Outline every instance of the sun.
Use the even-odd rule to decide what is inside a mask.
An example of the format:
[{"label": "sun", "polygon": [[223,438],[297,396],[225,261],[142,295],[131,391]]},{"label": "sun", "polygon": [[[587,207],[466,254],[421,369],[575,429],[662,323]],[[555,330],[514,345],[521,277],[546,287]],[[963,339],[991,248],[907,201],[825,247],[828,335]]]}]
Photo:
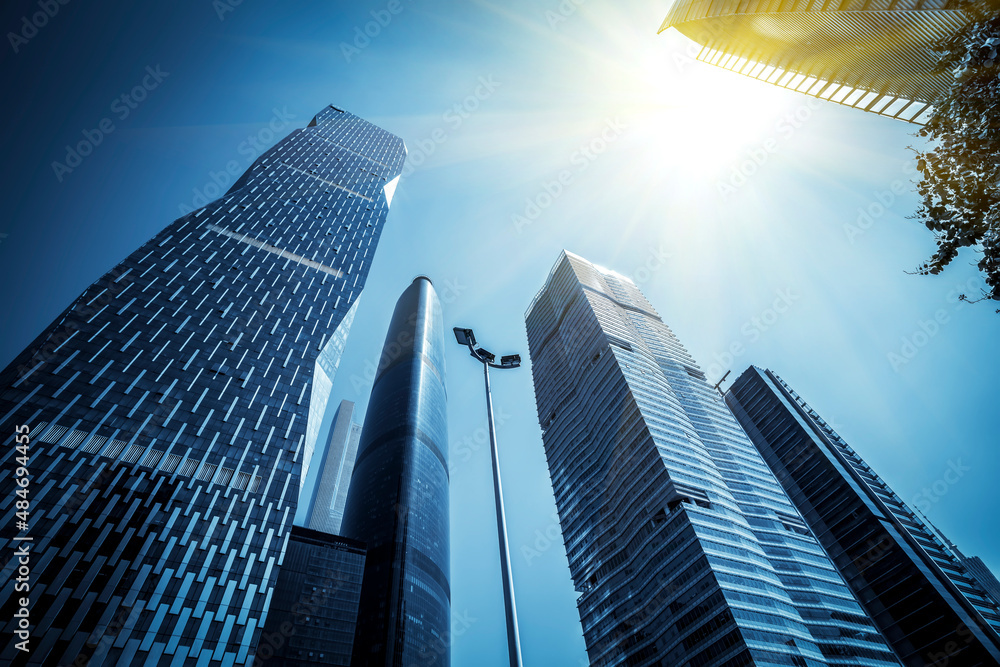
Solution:
[{"label": "sun", "polygon": [[658,35],[664,40],[655,46],[647,45],[637,56],[636,78],[633,83],[646,92],[641,104],[635,108],[636,129],[654,152],[660,152],[683,164],[693,177],[725,169],[754,152],[776,146],[789,113],[806,99],[797,100],[793,93],[695,60],[693,50],[683,43],[686,39],[679,35]]},{"label": "sun", "polygon": [[616,21],[606,17],[594,22],[594,29],[602,32],[606,41],[601,49],[578,45],[586,64],[578,74],[580,85],[599,92],[602,99],[595,102],[595,109],[607,105],[629,117],[630,133],[648,149],[650,167],[665,159],[681,163],[691,178],[703,177],[727,168],[770,140],[778,141],[782,122],[801,105],[816,101],[776,86],[697,61],[697,45],[675,31],[655,34],[647,30],[638,30],[634,21]]}]

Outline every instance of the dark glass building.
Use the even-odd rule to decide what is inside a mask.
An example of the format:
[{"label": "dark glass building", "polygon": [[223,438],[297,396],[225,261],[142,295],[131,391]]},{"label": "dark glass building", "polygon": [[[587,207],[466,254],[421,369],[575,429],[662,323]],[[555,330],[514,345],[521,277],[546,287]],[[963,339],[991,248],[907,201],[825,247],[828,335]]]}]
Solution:
[{"label": "dark glass building", "polygon": [[684,347],[631,280],[564,251],[525,315],[539,422],[573,582],[580,595],[578,604],[590,665],[691,667],[757,665],[899,665],[894,656],[728,409]]},{"label": "dark glass building", "polygon": [[995,630],[1000,621],[995,605],[932,527],[906,505],[843,439],[775,373],[752,366],[734,382],[725,400],[855,594],[906,667],[957,665],[968,667],[1000,664],[1000,641]]},{"label": "dark glass building", "polygon": [[305,527],[293,526],[284,555],[279,561],[279,571],[256,656],[260,667],[308,667],[312,665],[350,665],[360,599],[365,556],[365,544],[337,536],[361,430],[361,426],[353,422],[354,402],[343,400],[335,413],[326,445],[318,462],[318,476],[309,498],[300,497],[300,502],[308,508]]},{"label": "dark glass building", "polygon": [[[15,426],[30,428],[30,515],[27,529],[13,536],[11,523],[4,524],[0,547],[13,554],[16,537],[30,537],[30,653],[17,650],[15,628],[14,559],[3,568],[1,663],[44,665],[245,665],[255,656],[266,610],[295,515],[301,475],[313,448],[316,429],[306,429],[311,414],[323,414],[329,386],[314,386],[319,361],[332,373],[376,247],[406,152],[401,139],[332,105],[259,157],[223,197],[178,219],[93,284],[0,374],[1,466],[13,471]],[[15,496],[12,476],[0,477],[0,502],[7,513]]]},{"label": "dark glass building", "polygon": [[260,667],[309,667],[317,665],[350,666],[365,559],[365,546],[352,540],[305,528],[294,526],[291,531],[256,655]]},{"label": "dark glass building", "polygon": [[349,491],[342,528],[343,534],[368,546],[354,651],[353,665],[388,667],[409,667],[415,665],[449,666],[450,595],[449,576],[449,489],[443,323],[440,303],[429,279],[419,276],[403,293],[396,304],[373,385]]},{"label": "dark glass building", "polygon": [[1000,601],[1000,582],[993,573],[979,557],[967,557],[959,553],[963,563],[979,584],[992,598],[995,601]]}]

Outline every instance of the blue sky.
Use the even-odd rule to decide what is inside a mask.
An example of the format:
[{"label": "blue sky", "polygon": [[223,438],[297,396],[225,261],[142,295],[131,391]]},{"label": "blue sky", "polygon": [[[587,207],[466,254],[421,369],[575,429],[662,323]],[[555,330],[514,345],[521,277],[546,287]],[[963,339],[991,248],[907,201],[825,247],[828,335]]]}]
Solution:
[{"label": "blue sky", "polygon": [[[996,349],[1000,320],[990,307],[961,306],[956,294],[975,291],[978,279],[969,254],[936,279],[906,275],[934,248],[928,231],[907,217],[916,207],[908,166],[912,127],[790,93],[691,61],[686,39],[672,32],[656,35],[670,2],[418,2],[210,2],[137,4],[108,1],[67,4],[27,41],[0,45],[5,92],[2,177],[6,212],[0,223],[0,306],[5,314],[0,345],[0,364],[12,358],[87,285],[180,214],[235,161],[242,170],[261,150],[332,102],[405,138],[412,172],[401,180],[333,392],[363,406],[394,302],[416,274],[430,275],[444,303],[446,325],[472,326],[489,350],[526,353],[523,313],[563,247],[633,278],[714,381],[728,368],[736,375],[752,363],[774,369],[830,422],[896,490],[965,551],[1000,568],[997,413],[992,380],[1000,370]],[[585,655],[532,398],[530,367],[493,378],[525,663],[578,666]],[[502,607],[480,372],[457,344],[447,359],[452,470],[452,587],[455,618],[454,665],[505,665]],[[97,131],[102,142],[68,173],[51,166],[66,159],[66,147]],[[4,7],[3,31],[20,31],[35,3],[13,2]],[[119,98],[146,80],[145,98],[129,107]]]}]

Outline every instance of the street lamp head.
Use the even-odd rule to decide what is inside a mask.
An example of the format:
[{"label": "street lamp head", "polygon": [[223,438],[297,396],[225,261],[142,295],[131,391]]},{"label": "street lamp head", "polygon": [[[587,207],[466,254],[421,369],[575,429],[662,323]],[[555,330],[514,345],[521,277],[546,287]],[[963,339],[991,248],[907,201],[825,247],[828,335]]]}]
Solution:
[{"label": "street lamp head", "polygon": [[499,365],[495,364],[496,355],[484,349],[476,347],[477,343],[472,329],[460,327],[454,327],[453,329],[457,342],[468,347],[473,357],[480,361],[494,368],[516,368],[520,366],[521,359],[519,354],[507,355],[503,356]]},{"label": "street lamp head", "polygon": [[458,327],[454,327],[454,332],[458,343],[462,345],[468,345],[475,346],[476,340],[472,329]]},{"label": "street lamp head", "polygon": [[519,367],[521,360],[520,355],[516,354],[512,355],[508,355],[501,357],[501,367],[508,367],[512,368]]}]

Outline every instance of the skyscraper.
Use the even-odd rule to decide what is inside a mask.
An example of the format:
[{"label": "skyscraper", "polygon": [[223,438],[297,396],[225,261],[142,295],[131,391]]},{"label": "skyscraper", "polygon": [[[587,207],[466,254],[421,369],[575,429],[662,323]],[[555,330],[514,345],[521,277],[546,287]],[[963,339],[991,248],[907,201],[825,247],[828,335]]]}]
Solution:
[{"label": "skyscraper", "polygon": [[405,667],[424,664],[445,667],[450,663],[449,637],[450,624],[449,545],[449,489],[443,323],[440,303],[429,279],[419,276],[402,294],[395,307],[371,393],[348,496],[342,530],[343,534],[368,546],[352,665],[358,666]]},{"label": "skyscraper", "polygon": [[966,557],[960,554],[963,563],[979,584],[992,598],[995,601],[1000,601],[1000,582],[993,573],[979,557]]},{"label": "skyscraper", "polygon": [[910,122],[923,123],[933,101],[945,90],[953,74],[933,71],[938,59],[933,50],[935,43],[954,33],[970,19],[954,0],[907,0],[872,2],[813,3],[802,0],[780,4],[759,0],[723,0],[711,3],[692,0],[675,0],[659,31],[673,27],[699,45],[698,59],[766,82],[834,102]]},{"label": "skyscraper", "polygon": [[591,665],[898,665],[897,661],[706,377],[632,281],[564,251],[525,315],[539,420],[573,581],[581,595],[577,601]]},{"label": "skyscraper", "polygon": [[1000,665],[1000,616],[995,605],[932,527],[906,505],[843,439],[775,373],[752,366],[736,380],[725,397],[730,407],[852,589],[905,665]]},{"label": "skyscraper", "polygon": [[262,636],[257,648],[255,667],[311,667],[315,665],[331,665],[347,667],[351,664],[365,559],[364,545],[346,538],[293,525],[270,603]]},{"label": "skyscraper", "polygon": [[318,463],[318,476],[309,498],[299,498],[308,509],[304,527],[293,526],[279,570],[256,657],[265,667],[306,667],[317,664],[347,666],[351,664],[366,550],[364,544],[339,536],[341,520],[362,427],[353,422],[354,402],[343,400],[335,413],[328,440]]},{"label": "skyscraper", "polygon": [[[329,391],[314,385],[318,355],[325,356],[326,374],[334,370],[356,300],[363,287],[406,153],[401,139],[332,105],[262,155],[223,197],[177,220],[93,284],[0,374],[0,426],[4,435],[2,466],[10,466],[15,425],[30,428],[30,516],[27,529],[14,536],[5,528],[2,547],[12,553],[12,538],[30,537],[30,653],[15,648],[12,561],[6,564],[0,663],[55,665],[173,664],[242,665],[252,659],[296,508],[300,478],[311,452],[309,417],[323,412]],[[3,476],[4,508],[14,496],[13,479]]]},{"label": "skyscraper", "polygon": [[345,399],[340,405],[330,429],[327,445],[319,463],[319,472],[310,504],[305,526],[313,530],[331,534],[339,534],[362,427],[353,421],[354,403]]}]

